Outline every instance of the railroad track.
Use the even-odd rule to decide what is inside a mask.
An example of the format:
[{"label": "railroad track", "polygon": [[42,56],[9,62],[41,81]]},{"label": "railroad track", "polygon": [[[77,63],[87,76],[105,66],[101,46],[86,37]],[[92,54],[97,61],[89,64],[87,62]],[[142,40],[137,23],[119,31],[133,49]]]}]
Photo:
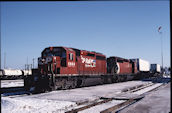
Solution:
[{"label": "railroad track", "polygon": [[[115,101],[123,100],[125,102],[122,102],[113,106],[110,107],[104,110],[100,111],[100,113],[110,113],[118,111],[121,109],[122,109],[140,100],[146,95],[146,93],[156,90],[160,87],[164,85],[164,84],[161,85],[150,90],[140,95],[135,96],[137,97],[127,98],[119,98],[121,97],[116,98],[112,97],[113,98],[101,97],[98,99],[94,100],[90,102],[89,101],[76,104],[79,105],[75,108],[65,112],[66,113],[76,113],[81,112],[90,108],[100,105],[105,104],[110,102]],[[156,84],[157,83],[151,83],[144,85],[140,85],[136,87],[129,89],[123,91],[122,94],[133,93],[141,90],[152,86]],[[121,95],[120,93],[119,95]]]},{"label": "railroad track", "polygon": [[[120,108],[124,108],[142,99],[143,97],[144,99],[145,94],[150,92],[153,91],[157,90],[158,88],[163,86],[167,84],[163,84],[150,90],[136,97],[136,99],[130,98],[126,101],[124,102],[113,106],[100,112],[101,113],[114,113],[115,111],[115,113],[120,110],[122,109]],[[133,92],[139,91],[137,90]],[[141,87],[140,89],[142,89]]]}]

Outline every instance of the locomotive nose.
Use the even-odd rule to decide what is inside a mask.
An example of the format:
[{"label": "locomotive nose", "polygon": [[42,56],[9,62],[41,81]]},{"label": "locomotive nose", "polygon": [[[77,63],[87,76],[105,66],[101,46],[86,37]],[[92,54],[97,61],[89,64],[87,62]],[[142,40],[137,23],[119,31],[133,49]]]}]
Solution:
[{"label": "locomotive nose", "polygon": [[38,59],[38,64],[43,64],[45,61],[45,59],[40,57]]},{"label": "locomotive nose", "polygon": [[48,63],[52,61],[52,57],[46,57],[45,63],[47,64]]}]

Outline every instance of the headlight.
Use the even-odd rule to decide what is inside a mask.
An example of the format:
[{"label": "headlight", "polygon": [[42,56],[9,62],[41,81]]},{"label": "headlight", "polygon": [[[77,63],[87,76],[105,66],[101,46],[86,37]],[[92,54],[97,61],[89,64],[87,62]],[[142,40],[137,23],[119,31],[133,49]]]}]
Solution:
[{"label": "headlight", "polygon": [[44,63],[45,59],[44,59],[40,57],[38,59],[38,64],[41,65]]}]

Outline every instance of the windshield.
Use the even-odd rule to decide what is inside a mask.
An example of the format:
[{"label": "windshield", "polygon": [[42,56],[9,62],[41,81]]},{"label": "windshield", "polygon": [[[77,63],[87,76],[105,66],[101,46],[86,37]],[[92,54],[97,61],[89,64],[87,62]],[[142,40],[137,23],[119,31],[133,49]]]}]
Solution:
[{"label": "windshield", "polygon": [[53,51],[49,51],[51,50],[48,48],[44,51],[43,51],[42,55],[44,56],[42,57],[53,56],[59,56],[63,58],[66,58],[66,51],[60,48],[54,48]]},{"label": "windshield", "polygon": [[47,56],[55,56],[51,53],[47,53]]}]

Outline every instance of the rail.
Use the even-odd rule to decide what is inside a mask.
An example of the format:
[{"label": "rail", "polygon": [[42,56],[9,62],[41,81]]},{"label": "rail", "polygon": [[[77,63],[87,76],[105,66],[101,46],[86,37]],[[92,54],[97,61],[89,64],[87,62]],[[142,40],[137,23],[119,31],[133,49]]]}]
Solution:
[{"label": "rail", "polygon": [[[110,113],[110,112],[119,110],[123,107],[126,107],[142,99],[143,97],[144,99],[145,94],[152,91],[156,90],[160,87],[164,85],[164,84],[161,85],[150,90],[144,93],[133,98],[108,98],[102,97],[98,99],[100,100],[95,100],[91,102],[87,101],[89,102],[83,102],[82,104],[78,104],[78,106],[83,105],[80,107],[75,109],[75,108],[64,113],[77,113],[84,110],[88,109],[95,106],[110,102],[110,101],[114,100],[118,101],[119,100],[126,100],[126,101],[119,104],[115,105],[100,112],[101,113]],[[133,93],[143,89],[151,86],[155,84],[156,83],[151,83],[138,87],[133,88],[130,90],[126,91],[126,93]],[[84,105],[86,106],[83,106]]]}]

